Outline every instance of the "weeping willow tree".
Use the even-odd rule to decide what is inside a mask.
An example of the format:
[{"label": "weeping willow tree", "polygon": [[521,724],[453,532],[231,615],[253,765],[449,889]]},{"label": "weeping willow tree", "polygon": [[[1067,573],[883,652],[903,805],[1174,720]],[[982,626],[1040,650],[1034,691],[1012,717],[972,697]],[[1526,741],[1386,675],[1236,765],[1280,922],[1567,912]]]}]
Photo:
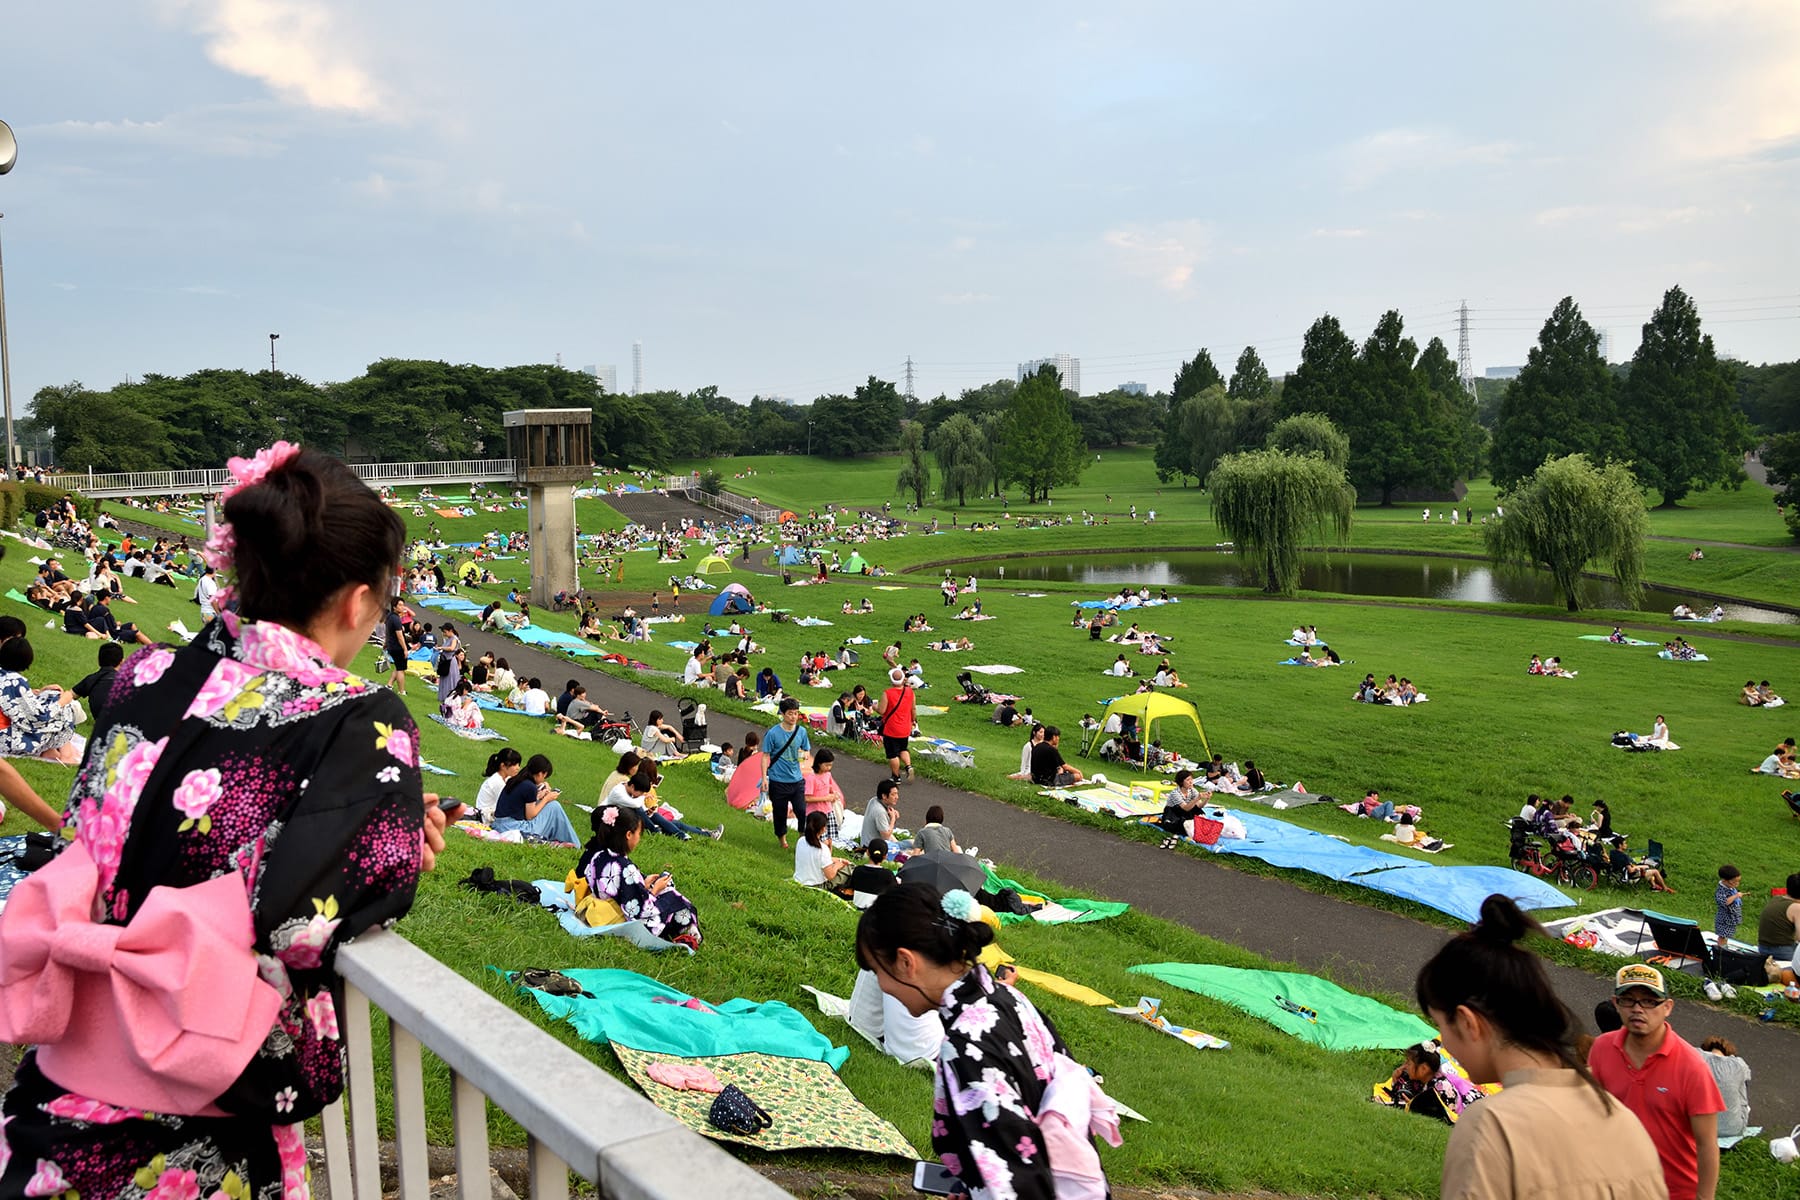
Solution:
[{"label": "weeping willow tree", "polygon": [[1240,560],[1262,579],[1264,592],[1291,595],[1298,589],[1301,572],[1301,550],[1307,533],[1315,531],[1340,544],[1348,538],[1355,498],[1342,467],[1317,454],[1296,454],[1278,450],[1258,450],[1227,455],[1215,465],[1204,481],[1211,496],[1213,519],[1233,543]]},{"label": "weeping willow tree", "polygon": [[1497,563],[1547,569],[1563,592],[1569,612],[1580,610],[1579,580],[1590,563],[1606,565],[1634,608],[1642,594],[1643,556],[1648,527],[1641,486],[1626,465],[1615,462],[1598,469],[1582,453],[1546,460],[1534,473],[1500,498],[1503,517],[1485,528],[1487,547]]}]

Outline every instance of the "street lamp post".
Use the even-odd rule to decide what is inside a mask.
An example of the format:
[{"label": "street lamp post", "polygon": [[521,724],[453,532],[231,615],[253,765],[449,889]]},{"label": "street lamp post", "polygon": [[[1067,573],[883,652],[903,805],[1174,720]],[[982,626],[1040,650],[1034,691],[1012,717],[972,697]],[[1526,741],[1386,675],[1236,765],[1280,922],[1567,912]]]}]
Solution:
[{"label": "street lamp post", "polygon": [[268,335],[270,342],[270,368],[272,374],[277,370],[276,363],[276,342],[279,338],[281,334],[272,332]]},{"label": "street lamp post", "polygon": [[[10,364],[5,309],[3,256],[0,256],[0,400],[3,398],[6,448],[5,471],[9,476],[18,460],[14,433],[12,401],[10,383]],[[10,128],[4,121],[0,121],[0,176],[8,173],[16,163],[17,151],[16,140]]]},{"label": "street lamp post", "polygon": [[812,432],[813,422],[808,419],[807,426],[808,437],[807,440],[807,456],[811,457],[811,452]]}]

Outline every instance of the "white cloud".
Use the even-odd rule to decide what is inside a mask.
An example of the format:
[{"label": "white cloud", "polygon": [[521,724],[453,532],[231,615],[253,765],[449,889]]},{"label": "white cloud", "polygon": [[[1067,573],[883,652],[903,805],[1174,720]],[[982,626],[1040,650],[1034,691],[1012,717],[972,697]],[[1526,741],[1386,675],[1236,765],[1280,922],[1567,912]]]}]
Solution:
[{"label": "white cloud", "polygon": [[1659,132],[1663,149],[1678,160],[1718,161],[1800,148],[1800,7],[1788,0],[1661,0],[1652,11],[1697,67],[1671,83],[1672,115]]},{"label": "white cloud", "polygon": [[1196,267],[1209,257],[1213,238],[1211,226],[1201,220],[1187,219],[1154,224],[1125,226],[1102,233],[1102,242],[1113,251],[1114,257],[1128,273],[1152,279],[1166,290],[1179,293],[1188,290]]},{"label": "white cloud", "polygon": [[1687,225],[1710,215],[1707,210],[1694,206],[1655,208],[1638,205],[1609,205],[1587,204],[1556,207],[1540,211],[1533,217],[1533,223],[1540,227],[1553,228],[1574,225],[1608,225],[1616,232],[1630,234],[1652,232],[1679,225]]},{"label": "white cloud", "polygon": [[1621,216],[1617,223],[1618,231],[1625,233],[1639,233],[1655,231],[1675,225],[1689,224],[1705,215],[1705,211],[1693,205],[1678,208],[1656,209],[1643,209]]},{"label": "white cloud", "polygon": [[207,108],[169,114],[153,122],[128,119],[88,121],[71,119],[33,127],[32,133],[52,139],[67,139],[125,147],[154,147],[169,151],[184,151],[228,157],[270,157],[282,152],[284,129],[272,125],[252,105]]},{"label": "white cloud", "polygon": [[167,0],[176,17],[204,35],[206,56],[220,68],[261,81],[283,99],[315,109],[381,116],[386,108],[380,88],[365,68],[356,61],[356,40],[336,28],[332,14],[322,5],[311,0]]},{"label": "white cloud", "polygon": [[953,238],[950,244],[951,251],[961,253],[973,249],[977,243],[975,237],[964,235]]},{"label": "white cloud", "polygon": [[1361,228],[1316,228],[1308,235],[1313,238],[1334,239],[1359,239],[1367,236],[1368,230]]},{"label": "white cloud", "polygon": [[941,294],[936,299],[938,304],[953,306],[960,306],[992,302],[996,298],[992,295],[984,292],[966,291],[962,292]]},{"label": "white cloud", "polygon": [[1446,130],[1431,128],[1392,128],[1359,138],[1339,150],[1345,186],[1354,190],[1367,188],[1389,174],[1465,166],[1497,165],[1513,157],[1518,151],[1517,144],[1507,141],[1476,141],[1458,136]]}]

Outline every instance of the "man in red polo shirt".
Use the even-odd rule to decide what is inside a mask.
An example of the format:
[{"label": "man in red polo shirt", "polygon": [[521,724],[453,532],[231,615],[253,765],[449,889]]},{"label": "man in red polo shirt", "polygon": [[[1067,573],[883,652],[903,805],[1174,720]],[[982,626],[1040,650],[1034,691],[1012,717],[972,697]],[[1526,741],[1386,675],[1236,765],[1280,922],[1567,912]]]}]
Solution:
[{"label": "man in red polo shirt", "polygon": [[1615,1002],[1625,1027],[1602,1035],[1590,1050],[1589,1065],[1597,1080],[1639,1118],[1658,1150],[1671,1200],[1714,1200],[1720,1166],[1717,1133],[1718,1115],[1725,1107],[1713,1077],[1696,1049],[1677,1035],[1667,1022],[1672,1007],[1661,972],[1644,964],[1630,964],[1615,975]]},{"label": "man in red polo shirt", "polygon": [[914,691],[904,669],[895,664],[889,672],[890,686],[884,693],[880,724],[884,754],[888,760],[891,776],[896,782],[914,777],[910,757],[910,737],[914,727],[915,713]]}]

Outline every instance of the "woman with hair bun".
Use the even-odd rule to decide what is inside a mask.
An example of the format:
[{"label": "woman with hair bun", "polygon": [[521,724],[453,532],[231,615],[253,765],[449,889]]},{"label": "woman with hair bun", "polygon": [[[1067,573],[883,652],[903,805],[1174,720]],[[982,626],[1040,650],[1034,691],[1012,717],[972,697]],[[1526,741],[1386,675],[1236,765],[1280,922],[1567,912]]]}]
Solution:
[{"label": "woman with hair bun", "polygon": [[1019,991],[993,977],[976,959],[993,938],[993,929],[978,920],[979,904],[960,888],[943,894],[923,883],[903,883],[882,893],[859,920],[856,947],[857,966],[873,973],[882,991],[916,1017],[937,1011],[945,1032],[934,1066],[932,1144],[944,1166],[980,1200],[1004,1197],[1100,1200],[1110,1194],[1091,1135],[1097,1132],[1118,1146],[1117,1108],[1073,1058],[1051,1025]]},{"label": "woman with hair bun", "polygon": [[[341,983],[332,966],[338,944],[407,913],[419,874],[442,848],[443,815],[421,789],[415,725],[395,694],[346,670],[376,625],[401,561],[404,525],[341,461],[280,442],[249,460],[233,458],[221,522],[208,542],[209,566],[234,575],[238,606],[217,595],[215,614],[184,649],[144,648],[122,665],[69,794],[64,852],[15,888],[0,921],[0,1040],[30,1044],[4,1102],[0,1196],[112,1197],[121,1195],[269,1197],[305,1195],[307,1162],[302,1123],[342,1093]],[[132,945],[153,947],[162,965],[155,985],[121,975]],[[52,956],[50,945],[102,945],[116,938],[120,955]]]},{"label": "woman with hair bun", "polygon": [[1519,1197],[1554,1196],[1580,1200],[1665,1200],[1668,1195],[1657,1151],[1639,1120],[1599,1084],[1575,1050],[1580,1025],[1553,990],[1539,957],[1517,943],[1528,934],[1544,930],[1504,895],[1491,895],[1483,902],[1479,924],[1449,941],[1419,972],[1415,990],[1422,1012],[1440,1030],[1439,1042],[1458,1059],[1476,1084],[1502,1082],[1504,1089],[1463,1112],[1450,1137],[1442,1170],[1440,1196],[1457,1200],[1512,1200]]},{"label": "woman with hair bun", "polygon": [[644,825],[642,810],[606,804],[595,809],[592,816],[594,835],[585,845],[576,869],[592,895],[615,901],[626,919],[641,921],[649,932],[661,939],[697,950],[703,940],[694,903],[674,888],[672,873],[664,872],[647,878],[629,856],[641,842]]}]

